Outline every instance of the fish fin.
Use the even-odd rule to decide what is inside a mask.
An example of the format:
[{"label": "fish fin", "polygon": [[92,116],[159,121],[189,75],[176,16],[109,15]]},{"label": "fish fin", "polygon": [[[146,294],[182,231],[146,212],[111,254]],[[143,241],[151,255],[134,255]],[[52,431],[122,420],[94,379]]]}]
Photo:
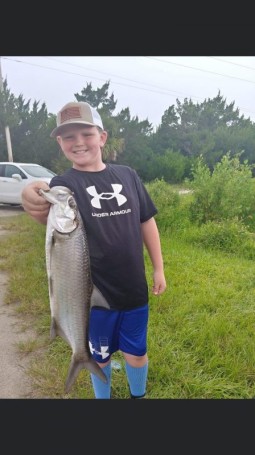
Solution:
[{"label": "fish fin", "polygon": [[110,306],[107,301],[98,288],[97,288],[94,284],[93,289],[91,296],[91,300],[90,307],[97,306],[102,307],[108,309],[110,309]]},{"label": "fish fin", "polygon": [[51,320],[50,335],[50,339],[54,339],[57,335],[64,339],[70,346],[70,339],[69,341],[65,333],[62,329],[57,323],[56,319],[53,316]]},{"label": "fish fin", "polygon": [[99,366],[94,360],[95,359],[82,360],[78,360],[73,354],[72,358],[67,377],[65,384],[65,393],[69,393],[69,392],[75,381],[80,371],[83,369],[89,370],[92,373],[96,375],[105,383],[107,383],[107,377]]},{"label": "fish fin", "polygon": [[69,344],[70,344],[68,339],[66,336],[66,335],[62,329],[57,323],[55,318],[53,317],[52,316],[50,331],[50,339],[54,339],[57,335],[61,337]]}]

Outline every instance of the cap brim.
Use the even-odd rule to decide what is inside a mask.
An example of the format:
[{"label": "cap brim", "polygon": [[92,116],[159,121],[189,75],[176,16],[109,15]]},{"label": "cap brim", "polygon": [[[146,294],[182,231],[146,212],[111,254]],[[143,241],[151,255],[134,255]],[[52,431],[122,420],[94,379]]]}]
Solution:
[{"label": "cap brim", "polygon": [[65,128],[66,127],[70,125],[77,125],[75,124],[83,125],[94,126],[98,126],[94,124],[89,122],[81,121],[69,121],[71,122],[67,122],[57,127],[51,132],[50,137],[54,138],[62,133]]}]

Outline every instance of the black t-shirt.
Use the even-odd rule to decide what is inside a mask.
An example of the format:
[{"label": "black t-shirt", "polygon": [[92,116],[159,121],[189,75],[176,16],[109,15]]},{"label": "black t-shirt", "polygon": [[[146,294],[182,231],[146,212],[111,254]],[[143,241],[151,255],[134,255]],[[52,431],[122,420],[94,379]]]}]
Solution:
[{"label": "black t-shirt", "polygon": [[104,296],[112,309],[125,310],[141,306],[148,303],[148,288],[145,273],[141,224],[155,215],[157,210],[146,189],[135,171],[127,166],[112,164],[106,164],[106,169],[96,172],[80,171],[72,168],[60,176],[53,177],[49,186],[66,186],[73,192],[86,230],[88,240],[91,265],[92,280]]}]

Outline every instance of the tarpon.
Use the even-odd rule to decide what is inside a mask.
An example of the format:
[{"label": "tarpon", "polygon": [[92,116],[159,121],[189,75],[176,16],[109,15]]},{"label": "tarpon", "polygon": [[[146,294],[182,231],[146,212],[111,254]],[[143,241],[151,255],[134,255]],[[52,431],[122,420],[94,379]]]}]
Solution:
[{"label": "tarpon", "polygon": [[93,305],[102,306],[109,309],[109,306],[99,290],[93,284],[91,276],[89,252],[86,231],[73,194],[69,189],[63,186],[55,186],[48,191],[40,190],[40,194],[51,204],[47,222],[45,248],[51,317],[50,338],[55,338],[57,334],[68,343],[72,350],[72,356],[65,385],[65,392],[69,392],[79,373],[83,368],[98,376],[106,384],[107,379],[103,371],[92,357],[89,347],[88,335],[90,310]]}]

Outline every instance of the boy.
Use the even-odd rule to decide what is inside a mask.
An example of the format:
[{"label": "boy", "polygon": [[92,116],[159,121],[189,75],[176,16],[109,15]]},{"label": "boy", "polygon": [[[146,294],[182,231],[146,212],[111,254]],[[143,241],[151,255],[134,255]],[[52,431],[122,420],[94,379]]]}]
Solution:
[{"label": "boy", "polygon": [[[148,287],[146,279],[143,252],[143,242],[147,248],[153,267],[153,293],[158,296],[165,291],[166,287],[159,234],[154,217],[157,210],[135,170],[127,166],[104,163],[102,159],[102,150],[107,139],[107,133],[104,129],[101,118],[97,111],[86,102],[68,102],[57,115],[57,125],[50,136],[56,138],[66,158],[72,162],[72,167],[62,175],[53,177],[50,183],[50,187],[58,185],[68,187],[73,192],[87,232],[91,264],[92,280],[106,299],[110,307],[110,311],[96,307],[91,309],[89,332],[90,347],[92,355],[104,372],[108,380],[107,384],[91,373],[91,377],[95,398],[109,398],[111,391],[111,355],[119,349],[123,354],[131,398],[143,398],[146,392],[148,369],[147,343],[148,307]],[[25,211],[40,223],[46,224],[50,205],[45,199],[38,194],[39,188],[48,189],[47,183],[37,181],[26,186],[22,194],[22,201]]]}]

